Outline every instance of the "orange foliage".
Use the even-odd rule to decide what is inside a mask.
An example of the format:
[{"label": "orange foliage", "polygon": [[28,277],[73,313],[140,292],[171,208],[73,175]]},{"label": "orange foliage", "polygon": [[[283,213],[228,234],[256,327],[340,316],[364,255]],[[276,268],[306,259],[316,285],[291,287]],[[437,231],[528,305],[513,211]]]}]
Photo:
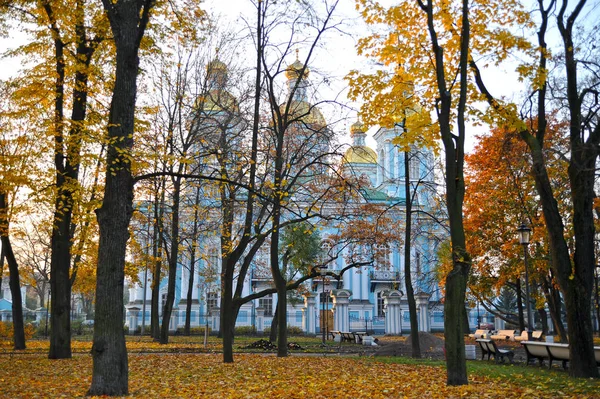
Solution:
[{"label": "orange foliage", "polygon": [[[531,257],[530,270],[534,279],[547,273],[547,249],[545,225],[531,170],[531,158],[526,145],[516,133],[500,128],[495,128],[486,136],[479,138],[479,142],[474,151],[466,157],[467,166],[465,177],[467,188],[464,210],[465,215],[464,222],[467,239],[467,249],[474,259],[473,268],[474,277],[471,281],[471,289],[477,294],[485,296],[493,295],[508,282],[515,282],[518,277],[523,275],[523,248],[519,245],[516,230],[523,221],[533,229],[529,248]],[[549,174],[555,186],[555,194],[560,206],[566,199],[565,188],[569,186],[566,180],[566,163],[558,155],[565,146],[561,141],[566,126],[551,118],[546,143]]]},{"label": "orange foliage", "polygon": [[[14,331],[12,322],[0,322],[0,340],[12,340]],[[24,329],[25,335],[25,339],[28,340],[33,337],[35,331],[34,327],[30,324],[25,324]],[[0,341],[0,347],[2,346],[1,343],[3,341]]]}]

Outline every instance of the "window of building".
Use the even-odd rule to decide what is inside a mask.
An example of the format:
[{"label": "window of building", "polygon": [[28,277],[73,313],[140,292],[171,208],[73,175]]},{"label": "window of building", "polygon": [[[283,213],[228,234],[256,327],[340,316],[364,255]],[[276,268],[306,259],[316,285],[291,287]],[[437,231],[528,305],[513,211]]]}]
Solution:
[{"label": "window of building", "polygon": [[383,295],[384,293],[383,291],[379,291],[377,294],[377,317],[384,317],[384,299]]},{"label": "window of building", "polygon": [[213,308],[219,307],[218,306],[218,294],[215,292],[209,292],[207,295],[207,310],[209,311]]},{"label": "window of building", "polygon": [[409,163],[409,169],[410,179],[412,180],[416,180],[420,178],[420,161],[418,156],[416,152],[411,152],[409,158],[410,156]]},{"label": "window of building", "polygon": [[264,315],[267,316],[273,316],[273,296],[274,295],[271,294],[259,299],[259,307],[263,307],[264,309]]},{"label": "window of building", "polygon": [[161,296],[161,305],[160,307],[161,311],[161,315],[165,313],[164,312],[166,304],[167,297],[167,293],[162,293]]}]

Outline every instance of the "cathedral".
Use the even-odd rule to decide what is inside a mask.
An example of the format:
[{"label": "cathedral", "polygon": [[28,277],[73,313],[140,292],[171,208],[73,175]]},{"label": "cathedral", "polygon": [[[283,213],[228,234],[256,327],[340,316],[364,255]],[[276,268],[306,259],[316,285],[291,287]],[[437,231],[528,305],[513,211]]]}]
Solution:
[{"label": "cathedral", "polygon": [[[351,265],[356,254],[366,257],[367,245],[360,242],[345,246],[340,243],[345,221],[312,220],[318,228],[322,249],[336,254],[322,269],[321,275],[304,283],[299,291],[291,293],[288,300],[288,325],[309,334],[320,334],[326,331],[366,331],[371,333],[396,335],[409,332],[410,324],[405,286],[405,258],[404,231],[407,201],[411,201],[410,271],[417,304],[420,331],[443,331],[443,306],[435,275],[438,246],[448,237],[443,229],[429,216],[439,211],[434,200],[437,190],[434,173],[434,156],[430,150],[413,147],[410,152],[402,152],[393,140],[402,133],[402,125],[368,132],[358,120],[344,133],[333,133],[319,108],[309,102],[308,93],[310,87],[309,70],[298,59],[285,70],[288,92],[286,103],[278,108],[285,119],[294,119],[292,140],[285,141],[284,146],[288,154],[288,174],[294,174],[299,186],[328,173],[322,166],[334,163],[341,175],[360,183],[359,193],[347,207],[368,206],[384,210],[388,223],[384,228],[397,231],[396,235],[390,235],[380,249],[378,257],[368,264]],[[184,327],[188,308],[192,328],[207,326],[213,331],[219,330],[220,305],[220,251],[217,228],[198,238],[199,255],[193,269],[183,257],[177,269],[175,303],[170,322],[171,332]],[[216,58],[207,67],[208,84],[207,94],[199,99],[199,109],[214,119],[199,118],[192,123],[202,134],[204,146],[227,141],[229,148],[243,147],[242,131],[246,128],[243,121],[224,109],[238,111],[237,99],[224,88],[227,78],[227,66]],[[141,271],[137,283],[130,282],[126,322],[131,333],[150,326],[151,287],[152,283],[149,271]],[[260,333],[270,327],[277,302],[275,293],[244,303],[238,313],[236,327],[244,327]],[[264,253],[258,252],[243,283],[242,295],[246,296],[272,286],[272,278],[263,258],[268,255],[268,247]],[[345,146],[336,159],[332,154],[331,145],[334,134],[349,136],[351,144]],[[167,278],[160,280],[159,310],[163,308],[167,291]],[[204,162],[204,168],[218,170],[217,155]],[[227,126],[226,138],[221,134],[214,133],[216,125]],[[243,163],[243,159],[230,154],[228,164]],[[367,135],[372,133],[373,149],[367,145]],[[290,194],[301,198],[304,194],[300,188]],[[307,166],[306,159],[320,160]],[[188,306],[189,291],[192,305]],[[190,280],[190,269],[195,275]]]}]

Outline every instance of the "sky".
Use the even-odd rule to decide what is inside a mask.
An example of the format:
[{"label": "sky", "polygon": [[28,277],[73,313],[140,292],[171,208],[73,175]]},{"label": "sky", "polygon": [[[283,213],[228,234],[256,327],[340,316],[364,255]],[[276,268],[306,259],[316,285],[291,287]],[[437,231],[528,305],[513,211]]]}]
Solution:
[{"label": "sky", "polygon": [[[357,113],[360,103],[351,102],[345,97],[346,84],[342,78],[354,69],[364,71],[377,69],[373,61],[356,54],[356,45],[359,38],[367,36],[371,32],[356,10],[354,0],[341,0],[335,14],[344,18],[347,23],[345,28],[349,34],[330,35],[323,40],[324,48],[320,54],[312,59],[311,67],[332,75],[332,90],[328,92],[318,92],[320,99],[324,100],[341,92],[343,99],[352,108],[347,117],[334,129],[338,132],[343,134],[339,141],[350,143],[349,130],[350,125],[356,121]],[[241,14],[253,15],[255,9],[250,0],[206,0],[205,4],[210,13],[219,15],[228,21],[235,21]],[[518,82],[514,64],[500,67],[492,67],[482,72],[492,93],[507,93],[506,82]],[[466,152],[472,151],[476,143],[475,135],[485,134],[487,127],[469,125],[466,143]],[[375,147],[374,135],[378,127],[374,127],[369,130],[367,138],[367,145]],[[524,88],[515,83],[514,89],[508,91],[508,96],[515,96],[517,92]],[[325,118],[329,121],[337,118],[328,116],[324,109]],[[307,55],[300,53],[300,60]],[[392,1],[382,0],[383,3],[392,3]]]},{"label": "sky", "polygon": [[[348,131],[349,126],[356,121],[356,114],[359,104],[349,102],[344,94],[346,87],[343,77],[352,69],[367,70],[374,68],[374,62],[358,56],[355,49],[358,39],[369,34],[369,30],[356,11],[354,0],[341,0],[335,13],[345,19],[346,24],[343,28],[345,33],[331,33],[322,39],[323,44],[309,66],[313,70],[318,70],[331,77],[329,88],[320,86],[319,96],[320,100],[328,100],[341,93],[341,100],[348,103],[349,107],[343,120],[334,127],[335,131],[344,134],[341,141],[350,142]],[[219,15],[223,23],[228,23],[235,28],[243,27],[239,22],[240,14],[252,19],[255,11],[251,0],[204,0],[203,7],[213,15]],[[484,77],[493,95],[500,93],[515,98],[524,88],[522,84],[518,84],[514,63],[498,68],[493,67],[483,71]],[[19,60],[0,59],[0,78],[6,78],[20,69]],[[22,35],[16,34],[9,38],[0,39],[0,54],[10,48],[23,43],[25,39]],[[484,133],[488,128],[469,126],[468,136],[466,146],[467,151],[472,150],[475,144],[474,135]],[[329,122],[341,119],[337,116],[328,115],[328,110],[323,109],[326,118]],[[371,129],[367,143],[374,147],[374,142],[371,137],[375,129]],[[300,49],[298,55],[301,60],[306,56],[305,49]],[[289,62],[293,62],[295,57],[291,56]],[[392,0],[382,0],[388,3]]]}]

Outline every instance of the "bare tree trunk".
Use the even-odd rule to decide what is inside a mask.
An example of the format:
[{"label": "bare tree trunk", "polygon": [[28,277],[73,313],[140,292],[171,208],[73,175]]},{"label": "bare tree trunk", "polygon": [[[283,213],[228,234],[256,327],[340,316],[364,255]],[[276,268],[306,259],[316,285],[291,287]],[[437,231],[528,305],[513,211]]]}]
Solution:
[{"label": "bare tree trunk", "polygon": [[279,307],[277,306],[273,315],[272,321],[270,329],[270,334],[269,341],[273,343],[277,342],[278,333],[279,317],[278,319],[279,313]]},{"label": "bare tree trunk", "polygon": [[2,245],[2,256],[5,257],[9,268],[9,283],[12,299],[13,333],[14,350],[22,350],[26,349],[23,315],[22,300],[18,266],[12,247],[8,233],[8,224],[7,211],[8,205],[5,192],[0,192],[0,238]]},{"label": "bare tree trunk", "polygon": [[197,245],[198,235],[199,219],[198,204],[200,200],[200,188],[196,188],[196,196],[194,204],[194,213],[190,252],[190,261],[188,285],[188,291],[186,297],[186,313],[184,331],[184,335],[189,336],[190,334],[191,315],[192,297],[194,281],[195,268]]},{"label": "bare tree trunk", "polygon": [[154,205],[153,232],[153,253],[154,265],[152,273],[151,302],[151,337],[156,341],[160,339],[160,289],[162,261],[162,244],[163,236],[162,231],[164,211],[165,195],[164,180],[161,180],[157,190]]},{"label": "bare tree trunk", "polygon": [[160,344],[168,344],[169,326],[174,303],[176,283],[178,258],[179,252],[179,210],[180,200],[181,178],[177,177],[173,183],[173,197],[171,227],[171,247],[169,263],[168,284],[166,302],[163,309],[163,315],[160,338]]},{"label": "bare tree trunk", "polygon": [[518,316],[518,320],[520,332],[525,330],[525,322],[523,308],[523,298],[521,288],[521,282],[520,278],[516,278],[516,292],[517,298]]},{"label": "bare tree trunk", "polygon": [[409,309],[411,336],[412,358],[421,358],[417,312],[411,276],[411,262],[412,206],[412,198],[410,186],[410,155],[408,151],[404,151],[404,158],[405,186],[406,210],[405,208],[406,215],[405,238],[404,257],[405,263],[404,270],[406,291]]},{"label": "bare tree trunk", "polygon": [[109,19],[116,47],[116,59],[115,80],[109,117],[108,136],[107,166],[103,204],[97,213],[100,235],[99,241],[96,292],[96,314],[92,349],[93,363],[92,381],[88,396],[98,395],[120,396],[128,394],[128,363],[123,324],[124,317],[123,290],[126,247],[129,236],[128,227],[133,211],[133,184],[130,155],[133,146],[135,106],[137,90],[136,82],[139,65],[139,48],[154,2],[149,0],[135,2],[103,0],[103,4]]}]

